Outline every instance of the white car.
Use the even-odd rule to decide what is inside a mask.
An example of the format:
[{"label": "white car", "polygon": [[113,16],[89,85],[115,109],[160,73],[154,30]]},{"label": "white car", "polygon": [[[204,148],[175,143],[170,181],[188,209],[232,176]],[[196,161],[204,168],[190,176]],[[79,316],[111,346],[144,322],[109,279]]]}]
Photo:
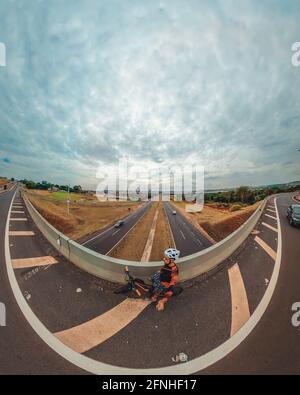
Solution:
[{"label": "white car", "polygon": [[178,214],[177,213],[176,210],[173,210],[172,213],[174,215]]},{"label": "white car", "polygon": [[124,224],[124,220],[118,220],[116,224],[114,226],[115,228],[119,228]]}]

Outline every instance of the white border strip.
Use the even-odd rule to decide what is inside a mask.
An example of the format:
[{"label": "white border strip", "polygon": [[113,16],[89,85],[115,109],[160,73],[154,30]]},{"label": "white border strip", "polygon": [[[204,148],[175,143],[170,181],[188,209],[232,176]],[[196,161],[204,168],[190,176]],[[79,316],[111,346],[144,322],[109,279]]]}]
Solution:
[{"label": "white border strip", "polygon": [[91,373],[98,374],[121,375],[173,375],[192,374],[200,371],[215,363],[223,358],[237,347],[250,333],[258,323],[265,312],[270,302],[275,289],[279,274],[281,264],[282,244],[281,228],[276,198],[275,200],[276,212],[278,219],[278,244],[276,261],[271,279],[268,287],[261,301],[251,317],[239,331],[220,346],[193,360],[179,365],[149,369],[134,369],[114,366],[97,361],[87,357],[72,350],[59,341],[42,323],[33,312],[25,300],[19,287],[11,264],[11,260],[9,248],[9,220],[11,209],[10,207],[7,219],[5,237],[5,255],[7,271],[9,280],[13,293],[20,308],[25,317],[33,329],[42,339],[51,348],[62,357],[78,367]]}]

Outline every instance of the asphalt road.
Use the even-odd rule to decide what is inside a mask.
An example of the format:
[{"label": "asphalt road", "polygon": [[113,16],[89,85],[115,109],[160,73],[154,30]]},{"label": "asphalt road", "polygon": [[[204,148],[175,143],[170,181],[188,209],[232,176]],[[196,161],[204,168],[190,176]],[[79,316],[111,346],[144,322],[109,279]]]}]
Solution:
[{"label": "asphalt road", "polygon": [[141,219],[151,206],[152,202],[148,202],[132,214],[124,218],[124,224],[120,228],[116,228],[113,226],[105,230],[94,236],[89,240],[83,243],[84,246],[99,253],[106,255],[120,242],[139,220]]},{"label": "asphalt road", "polygon": [[211,242],[203,235],[177,210],[175,215],[172,213],[174,209],[169,202],[164,202],[166,212],[170,225],[173,235],[176,246],[181,252],[181,257],[183,257],[200,251],[211,246]]},{"label": "asphalt road", "polygon": [[213,374],[236,373],[295,374],[300,374],[300,328],[294,327],[291,322],[292,314],[292,305],[296,302],[300,302],[300,229],[290,226],[286,218],[286,211],[288,206],[295,203],[289,195],[282,195],[278,197],[278,207],[282,230],[282,261],[278,281],[270,305],[257,326],[239,347],[227,356],[221,361],[210,367],[203,372]]},{"label": "asphalt road", "polygon": [[16,302],[8,281],[4,251],[4,243],[5,229],[8,210],[14,193],[14,190],[0,194],[0,239],[1,243],[0,252],[0,302],[5,304],[6,308],[6,327],[0,327],[0,374],[73,374],[84,373],[80,369],[63,359],[45,344],[33,330],[23,315]]},{"label": "asphalt road", "polygon": [[[165,313],[157,313],[153,306],[149,306],[125,328],[104,342],[86,352],[86,356],[97,360],[122,366],[138,367],[171,366],[173,356],[183,351],[192,359],[218,346],[230,336],[231,312],[231,296],[228,272],[230,266],[238,263],[248,297],[250,313],[254,312],[267,286],[265,280],[271,278],[274,261],[255,242],[255,236],[251,235],[237,252],[225,262],[222,270],[206,280],[197,279],[186,285],[183,294],[169,302]],[[278,197],[278,207],[281,221],[283,242],[282,264],[276,289],[268,309],[256,327],[239,347],[222,360],[203,371],[209,373],[300,373],[300,353],[299,330],[291,325],[291,305],[300,300],[299,289],[300,267],[299,262],[300,248],[299,244],[300,230],[289,226],[285,217],[286,208],[292,201],[288,195]],[[29,305],[35,313],[51,332],[68,329],[102,314],[122,302],[123,297],[112,293],[113,286],[82,272],[60,256],[54,256],[60,263],[37,269],[27,268],[15,269],[15,274],[23,295],[30,293]],[[22,315],[13,297],[6,273],[4,251],[0,249],[0,301],[7,305],[7,327],[0,327],[0,373],[85,373],[55,354],[33,331]],[[12,258],[28,258],[52,254],[52,249],[40,234],[24,209],[27,222],[12,221],[10,230],[32,230],[36,233],[33,238],[10,237],[10,249]],[[257,227],[260,236],[275,252],[277,247],[276,233],[265,226],[262,222],[274,227],[276,222],[265,214]],[[4,233],[7,213],[12,196],[11,192],[0,197],[0,244],[4,246]],[[12,213],[12,218],[17,218],[20,214]],[[82,290],[77,294],[78,286]]]}]

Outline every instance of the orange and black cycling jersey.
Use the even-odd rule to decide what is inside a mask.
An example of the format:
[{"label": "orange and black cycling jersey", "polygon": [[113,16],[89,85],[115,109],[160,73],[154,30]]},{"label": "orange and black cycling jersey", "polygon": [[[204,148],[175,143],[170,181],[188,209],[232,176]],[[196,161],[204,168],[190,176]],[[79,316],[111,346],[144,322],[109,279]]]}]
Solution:
[{"label": "orange and black cycling jersey", "polygon": [[160,273],[160,281],[162,285],[166,288],[167,288],[171,287],[175,285],[178,279],[178,268],[173,260],[171,260],[165,259],[165,265],[161,268]]}]

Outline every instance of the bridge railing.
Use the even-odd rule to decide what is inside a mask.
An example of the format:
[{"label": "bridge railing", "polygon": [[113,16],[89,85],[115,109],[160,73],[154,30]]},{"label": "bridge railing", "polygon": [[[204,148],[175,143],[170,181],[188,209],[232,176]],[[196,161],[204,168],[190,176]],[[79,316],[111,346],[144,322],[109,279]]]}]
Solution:
[{"label": "bridge railing", "polygon": [[[28,211],[39,230],[55,249],[74,264],[83,270],[89,273],[106,280],[118,283],[124,283],[124,268],[127,265],[133,275],[143,279],[147,278],[162,266],[162,262],[136,262],[113,258],[93,251],[72,240],[56,229],[50,224],[46,220],[37,210],[23,192],[22,194],[23,198]],[[180,281],[186,281],[208,272],[214,269],[222,262],[230,256],[247,238],[257,223],[265,206],[267,200],[265,199],[248,220],[235,231],[220,242],[204,250],[182,258],[178,260],[179,274]]]}]

